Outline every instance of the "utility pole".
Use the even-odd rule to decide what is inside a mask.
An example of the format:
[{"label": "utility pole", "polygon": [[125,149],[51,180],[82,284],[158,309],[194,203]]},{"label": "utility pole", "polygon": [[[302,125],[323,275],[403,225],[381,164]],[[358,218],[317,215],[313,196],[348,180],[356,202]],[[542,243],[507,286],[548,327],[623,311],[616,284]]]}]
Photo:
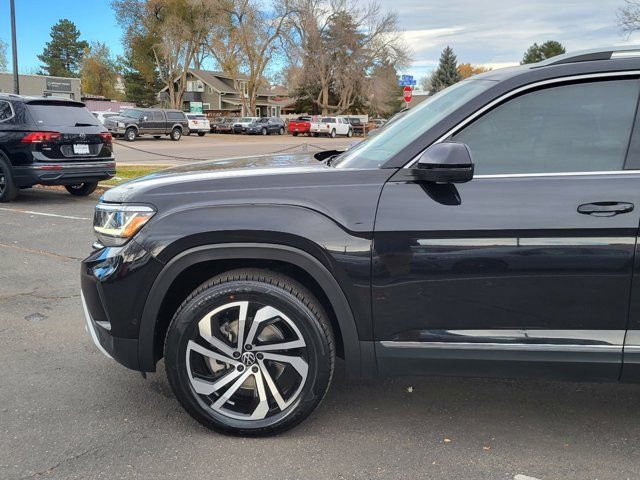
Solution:
[{"label": "utility pole", "polygon": [[15,5],[14,0],[10,0],[10,13],[11,19],[12,41],[13,70],[14,90],[15,95],[20,93],[19,87],[18,64],[17,46],[16,33],[15,10]]}]

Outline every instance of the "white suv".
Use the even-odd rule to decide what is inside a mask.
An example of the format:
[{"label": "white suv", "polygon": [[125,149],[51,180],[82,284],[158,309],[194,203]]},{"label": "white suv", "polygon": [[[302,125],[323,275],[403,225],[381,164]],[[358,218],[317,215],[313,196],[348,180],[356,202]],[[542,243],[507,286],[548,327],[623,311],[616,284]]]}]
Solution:
[{"label": "white suv", "polygon": [[200,136],[203,136],[210,131],[210,122],[204,114],[186,113],[189,125],[189,130],[187,134],[196,133]]}]

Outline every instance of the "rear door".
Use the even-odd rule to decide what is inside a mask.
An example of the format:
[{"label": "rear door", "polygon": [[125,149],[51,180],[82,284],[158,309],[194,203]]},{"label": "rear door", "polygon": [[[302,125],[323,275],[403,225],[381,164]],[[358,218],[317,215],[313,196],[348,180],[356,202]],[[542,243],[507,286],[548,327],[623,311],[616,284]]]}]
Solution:
[{"label": "rear door", "polygon": [[626,156],[630,137],[638,138],[638,125],[634,125],[640,85],[636,77],[543,85],[507,100],[452,135],[451,140],[469,145],[477,173],[471,182],[458,185],[423,184],[402,180],[387,182],[381,196],[374,239],[373,314],[380,368],[383,372],[430,373],[521,376],[532,375],[614,380],[619,376],[628,314],[635,246],[640,214],[640,172],[628,169],[636,159]]}]

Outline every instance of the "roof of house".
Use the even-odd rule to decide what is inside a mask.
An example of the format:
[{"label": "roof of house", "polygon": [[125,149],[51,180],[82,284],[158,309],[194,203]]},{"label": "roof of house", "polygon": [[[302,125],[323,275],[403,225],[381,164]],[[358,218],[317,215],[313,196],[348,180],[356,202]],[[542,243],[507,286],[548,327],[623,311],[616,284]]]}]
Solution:
[{"label": "roof of house", "polygon": [[[222,72],[205,70],[189,69],[190,72],[215,90],[222,93],[231,93],[240,94],[240,91],[220,80],[221,78],[233,80],[233,76],[226,74]],[[257,95],[264,96],[273,96],[277,93],[272,92],[270,86],[267,85],[260,88]],[[237,74],[237,80],[249,80],[249,76],[242,74]]]}]

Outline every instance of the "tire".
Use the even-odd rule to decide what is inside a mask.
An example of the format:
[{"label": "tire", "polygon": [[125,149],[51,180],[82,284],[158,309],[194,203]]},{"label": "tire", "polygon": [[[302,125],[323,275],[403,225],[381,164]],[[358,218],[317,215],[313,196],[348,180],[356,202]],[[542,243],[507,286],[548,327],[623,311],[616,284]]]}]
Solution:
[{"label": "tire", "polygon": [[124,136],[125,140],[131,142],[135,141],[137,134],[135,129],[131,127],[126,129]]},{"label": "tire", "polygon": [[268,132],[266,128],[262,128],[261,133],[264,137],[265,136],[269,133]]},{"label": "tire", "polygon": [[351,138],[353,134],[352,131],[352,129],[349,129],[347,135],[348,138]]},{"label": "tire", "polygon": [[16,199],[19,191],[14,182],[13,178],[11,165],[7,158],[0,152],[0,202],[10,202]]},{"label": "tire", "polygon": [[292,132],[292,136],[296,137],[297,135],[298,137],[298,132],[294,132],[293,134]]},{"label": "tire", "polygon": [[336,130],[334,129],[332,129],[329,135],[331,139],[336,137]]},{"label": "tire", "polygon": [[284,128],[281,127],[278,132],[279,135],[284,135],[285,131]]},{"label": "tire", "polygon": [[87,196],[94,192],[98,186],[98,182],[85,182],[80,184],[70,185],[65,185],[65,189],[71,194],[75,196]]},{"label": "tire", "polygon": [[182,135],[182,131],[178,128],[176,127],[174,128],[173,128],[170,134],[170,137],[172,141],[179,141]]},{"label": "tire", "polygon": [[198,136],[202,137],[206,135],[204,134],[207,132],[198,132]]},{"label": "tire", "polygon": [[[306,418],[318,405],[326,394],[333,375],[335,356],[335,344],[332,330],[326,314],[317,299],[304,287],[286,276],[264,270],[242,269],[219,274],[196,289],[180,306],[171,321],[165,341],[165,363],[168,380],[175,395],[187,412],[205,426],[221,433],[256,436],[271,435],[290,429]],[[242,343],[237,340],[239,318],[243,308],[247,311]],[[289,344],[283,349],[275,347],[278,343]],[[250,349],[241,346],[247,341],[251,342]],[[262,319],[257,323],[253,322],[260,314]]]}]

